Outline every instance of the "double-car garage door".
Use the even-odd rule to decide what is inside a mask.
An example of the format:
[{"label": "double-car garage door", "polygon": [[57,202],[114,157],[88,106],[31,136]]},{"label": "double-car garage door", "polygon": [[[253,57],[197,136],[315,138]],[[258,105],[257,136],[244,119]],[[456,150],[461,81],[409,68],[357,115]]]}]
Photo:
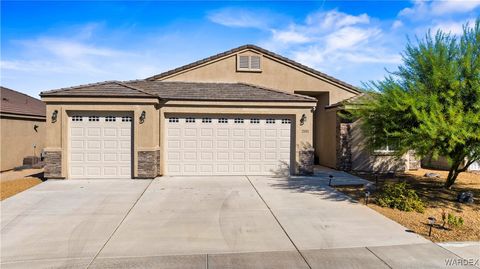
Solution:
[{"label": "double-car garage door", "polygon": [[[164,162],[165,166],[164,175],[268,175],[288,172],[291,156],[291,119],[284,116],[215,116],[211,115],[202,117],[198,116],[181,114],[182,115],[168,115],[165,120]],[[101,112],[73,113],[69,118],[70,129],[69,142],[69,177],[74,178],[132,178],[132,150],[133,146],[132,123],[132,117],[129,113]]]},{"label": "double-car garage door", "polygon": [[267,117],[251,116],[208,116],[202,117],[190,115],[169,115],[166,119],[166,174],[171,175],[268,175],[288,172],[291,156],[290,152],[291,144],[291,119],[285,117],[271,116]]}]

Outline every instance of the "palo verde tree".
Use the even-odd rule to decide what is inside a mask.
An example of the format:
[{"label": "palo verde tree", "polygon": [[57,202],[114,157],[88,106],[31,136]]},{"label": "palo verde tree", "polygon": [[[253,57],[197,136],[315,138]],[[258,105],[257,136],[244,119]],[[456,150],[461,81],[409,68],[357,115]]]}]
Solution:
[{"label": "palo verde tree", "polygon": [[439,31],[433,36],[429,31],[423,39],[416,38],[416,42],[409,41],[402,55],[403,63],[393,72],[382,81],[368,83],[366,96],[361,103],[348,111],[355,116],[362,118],[362,127],[370,146],[379,147],[394,143],[400,156],[409,150],[414,150],[419,157],[433,156],[434,159],[442,155],[448,159],[450,167],[445,187],[449,188],[454,184],[458,174],[464,171],[475,161],[480,160],[480,17],[473,26],[465,25],[461,37]]}]

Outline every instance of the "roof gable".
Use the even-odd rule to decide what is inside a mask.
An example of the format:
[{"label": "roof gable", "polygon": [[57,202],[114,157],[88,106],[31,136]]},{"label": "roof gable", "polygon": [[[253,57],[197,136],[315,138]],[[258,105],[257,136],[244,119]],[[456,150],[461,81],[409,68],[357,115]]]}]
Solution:
[{"label": "roof gable", "polygon": [[352,85],[309,67],[263,48],[254,45],[248,44],[199,60],[194,62],[156,75],[146,78],[146,80],[161,80],[176,74],[188,71],[193,69],[238,53],[242,53],[246,51],[249,51],[262,54],[267,57],[269,57],[292,67],[316,77],[328,83],[336,85],[345,90],[352,92],[356,94],[361,93],[359,89]]}]

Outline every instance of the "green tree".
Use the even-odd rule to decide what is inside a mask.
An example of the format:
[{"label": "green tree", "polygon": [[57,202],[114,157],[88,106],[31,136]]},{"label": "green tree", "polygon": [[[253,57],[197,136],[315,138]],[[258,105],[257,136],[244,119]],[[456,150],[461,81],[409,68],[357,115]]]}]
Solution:
[{"label": "green tree", "polygon": [[431,155],[435,158],[446,156],[451,167],[444,187],[449,188],[454,184],[458,174],[466,170],[471,163],[480,159],[480,18],[478,18],[474,26],[464,25],[463,34],[459,37],[439,31],[433,36],[429,31],[423,39],[418,39],[414,42],[409,41],[402,55],[403,61],[396,72],[392,72],[383,80],[366,84],[366,94],[359,104],[348,112],[362,119],[362,127],[371,147],[380,147],[386,144],[395,144],[399,155],[414,149],[417,155],[423,157]]}]

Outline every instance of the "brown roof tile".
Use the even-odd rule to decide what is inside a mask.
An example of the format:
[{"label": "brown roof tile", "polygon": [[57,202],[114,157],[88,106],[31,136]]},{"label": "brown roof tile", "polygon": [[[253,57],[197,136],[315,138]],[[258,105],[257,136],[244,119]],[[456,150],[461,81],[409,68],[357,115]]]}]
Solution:
[{"label": "brown roof tile", "polygon": [[46,107],[44,103],[40,100],[34,98],[20,92],[0,86],[0,98],[1,96],[0,105],[0,112],[3,113],[22,115],[35,116],[45,117],[46,111]]},{"label": "brown roof tile", "polygon": [[246,49],[250,49],[255,50],[265,55],[279,59],[290,64],[319,76],[329,81],[333,82],[342,86],[348,89],[357,93],[360,93],[359,89],[352,85],[328,75],[324,73],[309,67],[280,55],[260,47],[251,44],[247,44],[215,55],[205,58],[183,66],[152,76],[145,80],[157,80],[168,76],[197,66],[223,57]]},{"label": "brown roof tile", "polygon": [[88,84],[66,88],[63,88],[49,91],[45,91],[40,94],[41,97],[61,96],[68,97],[89,97],[93,96],[98,97],[141,97],[156,97],[156,96],[145,92],[140,89],[130,86],[118,81],[107,81],[103,82]]},{"label": "brown roof tile", "polygon": [[167,100],[204,100],[227,101],[284,101],[313,102],[317,100],[315,98],[297,94],[293,94],[248,84],[242,83],[211,83],[189,82],[172,82],[139,80],[121,82],[112,81],[73,87],[44,92],[40,93],[42,97],[52,97],[56,96],[69,97],[73,96],[92,97],[101,97],[105,96],[116,97],[154,97]]},{"label": "brown roof tile", "polygon": [[145,90],[145,91],[156,95],[162,99],[177,100],[207,100],[230,101],[298,101],[302,102],[309,101],[317,101],[314,98],[297,94],[292,94],[283,92],[254,85],[242,83],[218,83],[184,82],[170,82],[158,81],[138,80],[136,81],[124,82],[128,85],[131,85]]}]

